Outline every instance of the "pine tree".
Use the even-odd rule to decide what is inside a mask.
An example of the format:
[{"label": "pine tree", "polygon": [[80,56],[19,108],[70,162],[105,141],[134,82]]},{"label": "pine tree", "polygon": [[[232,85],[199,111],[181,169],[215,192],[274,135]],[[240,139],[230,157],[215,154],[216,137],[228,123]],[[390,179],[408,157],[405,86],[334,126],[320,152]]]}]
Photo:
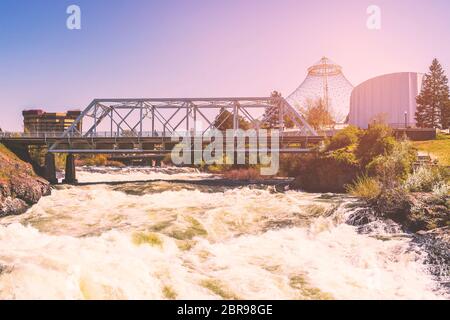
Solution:
[{"label": "pine tree", "polygon": [[[220,111],[213,124],[215,128],[221,131],[224,131],[228,129],[233,129],[233,113],[232,113],[224,108],[223,107]],[[245,130],[250,129],[251,125],[246,119],[241,116],[238,116],[238,121],[239,129]]]},{"label": "pine tree", "polygon": [[[264,122],[263,128],[268,129],[272,129],[279,128],[281,124],[280,125],[280,120],[279,115],[280,109],[278,105],[273,105],[265,110],[265,112],[263,116]],[[295,124],[294,123],[291,118],[287,115],[285,115],[283,119],[284,125],[284,127],[289,128],[293,128]],[[283,96],[278,91],[274,91],[271,93],[271,97],[276,98],[280,98]]]},{"label": "pine tree", "polygon": [[437,59],[434,59],[430,67],[430,71],[425,76],[421,93],[417,98],[417,108],[416,115],[417,126],[427,128],[445,128],[449,126],[450,109],[448,80],[440,64]]},{"label": "pine tree", "polygon": [[449,129],[450,127],[450,98],[448,102],[442,112],[442,128],[445,129]]}]

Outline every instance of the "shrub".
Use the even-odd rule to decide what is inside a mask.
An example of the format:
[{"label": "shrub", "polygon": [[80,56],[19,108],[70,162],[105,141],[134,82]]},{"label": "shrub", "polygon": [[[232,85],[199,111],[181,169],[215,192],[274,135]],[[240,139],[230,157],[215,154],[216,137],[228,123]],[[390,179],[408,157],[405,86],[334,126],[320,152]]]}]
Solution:
[{"label": "shrub", "polygon": [[439,169],[438,168],[434,168],[423,166],[421,166],[410,175],[407,179],[405,183],[406,189],[412,192],[432,192],[434,187],[442,182],[443,178]]},{"label": "shrub", "polygon": [[354,126],[349,126],[344,129],[340,131],[333,137],[331,139],[327,147],[327,151],[331,151],[347,147],[355,144],[358,142],[359,138],[362,134],[361,130]]},{"label": "shrub", "polygon": [[210,165],[205,165],[205,168],[206,166],[208,172],[217,174],[226,172],[232,168],[232,165],[222,164],[214,164]]},{"label": "shrub", "polygon": [[328,158],[330,158],[340,163],[344,164],[348,164],[356,166],[360,166],[354,152],[353,151],[351,147],[346,147],[348,148],[343,148],[335,150],[329,153],[328,154]]},{"label": "shrub", "polygon": [[440,172],[442,176],[443,180],[444,181],[448,184],[450,184],[450,167],[438,167],[440,168]]},{"label": "shrub", "polygon": [[395,221],[404,221],[405,218],[409,213],[411,209],[411,203],[409,200],[408,193],[406,189],[402,187],[397,187],[395,188],[383,189],[379,196],[371,201],[372,204],[378,214],[391,219]]},{"label": "shrub", "polygon": [[82,156],[78,159],[75,162],[77,166],[105,166],[118,167],[122,167],[126,166],[121,162],[117,161],[112,161],[108,160],[108,156],[103,154],[95,154],[97,155]]},{"label": "shrub", "polygon": [[[293,186],[307,191],[318,192],[345,192],[347,185],[351,185],[356,182],[353,188],[353,192],[363,194],[363,198],[371,198],[382,190],[400,188],[411,172],[417,157],[417,152],[411,143],[406,140],[399,142],[395,139],[390,128],[382,125],[376,125],[363,132],[353,127],[346,128],[332,138],[325,152],[320,152],[315,155],[303,158],[303,162],[296,164],[298,174]],[[362,174],[369,176],[357,179]],[[367,177],[377,178],[372,180]]]},{"label": "shrub", "polygon": [[299,169],[298,175],[293,184],[293,188],[299,188],[305,191],[314,192],[332,192],[341,193],[346,191],[345,186],[352,183],[356,178],[360,172],[360,168],[358,164],[354,159],[351,154],[344,155],[346,151],[340,150],[341,152],[335,152],[324,155],[314,156],[307,159]]},{"label": "shrub", "polygon": [[88,166],[102,166],[106,165],[107,160],[107,156],[102,154],[98,154],[84,160],[84,164]]},{"label": "shrub", "polygon": [[364,175],[357,178],[353,185],[348,185],[346,188],[348,193],[352,195],[367,201],[373,200],[380,196],[382,191],[382,187],[380,183],[376,178],[370,177]]},{"label": "shrub", "polygon": [[405,180],[412,171],[413,164],[416,159],[417,154],[411,143],[405,140],[393,145],[393,149],[391,153],[377,156],[366,166],[366,172],[371,176],[377,176],[382,184],[386,187],[394,187],[400,185],[401,182]]},{"label": "shrub", "polygon": [[375,157],[382,155],[389,154],[393,151],[396,141],[393,135],[392,129],[386,126],[382,125],[374,125],[362,134],[355,151],[355,154],[358,159],[363,167],[370,163]]},{"label": "shrub", "polygon": [[442,181],[440,181],[440,182],[434,185],[432,189],[432,192],[435,197],[439,199],[445,199],[450,196],[450,185]]},{"label": "shrub", "polygon": [[294,177],[298,174],[300,169],[308,160],[312,156],[309,154],[280,154],[280,176],[290,177]]},{"label": "shrub", "polygon": [[225,171],[223,175],[225,179],[238,180],[259,180],[264,179],[269,177],[271,176],[261,176],[260,171],[259,169],[253,168],[246,168],[244,169],[236,169],[229,171]]}]

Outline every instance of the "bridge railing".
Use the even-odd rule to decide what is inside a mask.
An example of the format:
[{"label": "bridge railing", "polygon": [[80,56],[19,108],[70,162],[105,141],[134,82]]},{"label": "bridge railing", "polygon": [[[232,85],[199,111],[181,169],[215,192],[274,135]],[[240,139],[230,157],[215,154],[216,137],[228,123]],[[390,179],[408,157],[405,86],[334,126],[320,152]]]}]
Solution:
[{"label": "bridge railing", "polygon": [[410,129],[428,131],[432,131],[437,129],[434,128],[425,128],[419,127],[415,124],[403,123],[389,123],[388,126],[393,129],[407,130]]},{"label": "bridge railing", "polygon": [[62,132],[31,132],[33,133],[27,132],[0,132],[0,139],[21,138],[57,138],[62,136]]},{"label": "bridge railing", "polygon": [[[123,132],[119,133],[115,132],[97,132],[91,133],[86,137],[84,133],[67,133],[64,137],[62,132],[0,132],[0,139],[13,139],[17,138],[30,139],[41,139],[76,138],[127,138],[125,137],[134,138],[150,138],[154,137],[169,138],[175,135],[171,132],[157,131],[151,132],[145,131],[147,132]],[[304,136],[303,131],[293,131],[291,130],[282,132],[281,136],[289,137]],[[194,132],[189,132],[190,136],[206,136],[207,133],[200,131]],[[175,134],[181,136],[187,135],[185,131],[180,131]],[[268,133],[270,136],[270,131]]]},{"label": "bridge railing", "polygon": [[114,132],[102,132],[90,133],[87,137],[85,133],[67,133],[65,134],[61,132],[0,132],[0,138],[6,139],[17,138],[35,138],[39,139],[52,138],[106,138],[129,137],[169,137],[172,135],[168,132],[156,131],[154,132],[146,132],[138,133],[124,132],[120,133]]}]

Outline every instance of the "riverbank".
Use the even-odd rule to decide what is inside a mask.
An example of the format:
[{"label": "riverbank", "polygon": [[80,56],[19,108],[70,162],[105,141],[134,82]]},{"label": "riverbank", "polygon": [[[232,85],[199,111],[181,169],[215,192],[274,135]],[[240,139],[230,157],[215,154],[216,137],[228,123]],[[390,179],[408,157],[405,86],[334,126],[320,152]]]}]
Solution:
[{"label": "riverbank", "polygon": [[0,217],[8,215],[21,214],[25,212],[31,206],[37,203],[41,197],[50,194],[51,190],[50,184],[44,179],[36,175],[31,165],[22,161],[13,153],[0,143]]},{"label": "riverbank", "polygon": [[[350,126],[341,131],[327,142],[325,148],[314,155],[306,156],[297,167],[298,174],[291,186],[295,189],[316,192],[345,192],[360,199],[364,208],[375,218],[390,219],[400,224],[406,232],[428,231],[433,229],[446,227],[450,225],[450,170],[444,166],[440,166],[433,163],[423,163],[418,161],[418,152],[414,145],[409,140],[396,140],[390,128],[382,125],[376,125],[367,130],[363,131]],[[450,149],[447,145],[446,149],[449,154]],[[440,151],[445,154],[445,149]]]}]

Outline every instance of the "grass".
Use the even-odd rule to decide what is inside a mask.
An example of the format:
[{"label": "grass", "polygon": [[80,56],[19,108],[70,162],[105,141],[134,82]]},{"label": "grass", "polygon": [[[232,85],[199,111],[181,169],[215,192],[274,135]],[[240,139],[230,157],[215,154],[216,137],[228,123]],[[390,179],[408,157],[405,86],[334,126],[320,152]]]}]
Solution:
[{"label": "grass", "polygon": [[138,232],[133,234],[133,242],[137,245],[149,244],[149,245],[157,247],[162,247],[163,243],[163,242],[160,237],[156,234],[154,233]]},{"label": "grass", "polygon": [[207,279],[202,281],[201,281],[200,285],[206,288],[215,294],[221,297],[226,300],[239,300],[239,297],[237,296],[228,289],[219,280],[213,279]]},{"label": "grass", "polygon": [[361,198],[365,200],[373,200],[381,194],[381,185],[377,179],[366,176],[362,176],[357,178],[357,179],[353,184],[346,187],[348,193],[356,197]]},{"label": "grass", "polygon": [[450,166],[450,135],[439,134],[436,140],[422,141],[418,141],[413,143],[416,148],[420,151],[428,153],[438,159],[440,165],[446,166]]},{"label": "grass", "polygon": [[28,175],[34,177],[36,176],[32,168],[32,166],[22,161],[10,150],[2,144],[0,144],[0,180],[8,182],[13,177],[19,175]]},{"label": "grass", "polygon": [[2,154],[8,158],[12,160],[20,161],[19,160],[19,158],[11,151],[2,144],[0,142],[0,154]]},{"label": "grass", "polygon": [[8,172],[7,172],[1,168],[0,169],[0,180],[9,181],[9,180],[11,176],[12,175]]}]

